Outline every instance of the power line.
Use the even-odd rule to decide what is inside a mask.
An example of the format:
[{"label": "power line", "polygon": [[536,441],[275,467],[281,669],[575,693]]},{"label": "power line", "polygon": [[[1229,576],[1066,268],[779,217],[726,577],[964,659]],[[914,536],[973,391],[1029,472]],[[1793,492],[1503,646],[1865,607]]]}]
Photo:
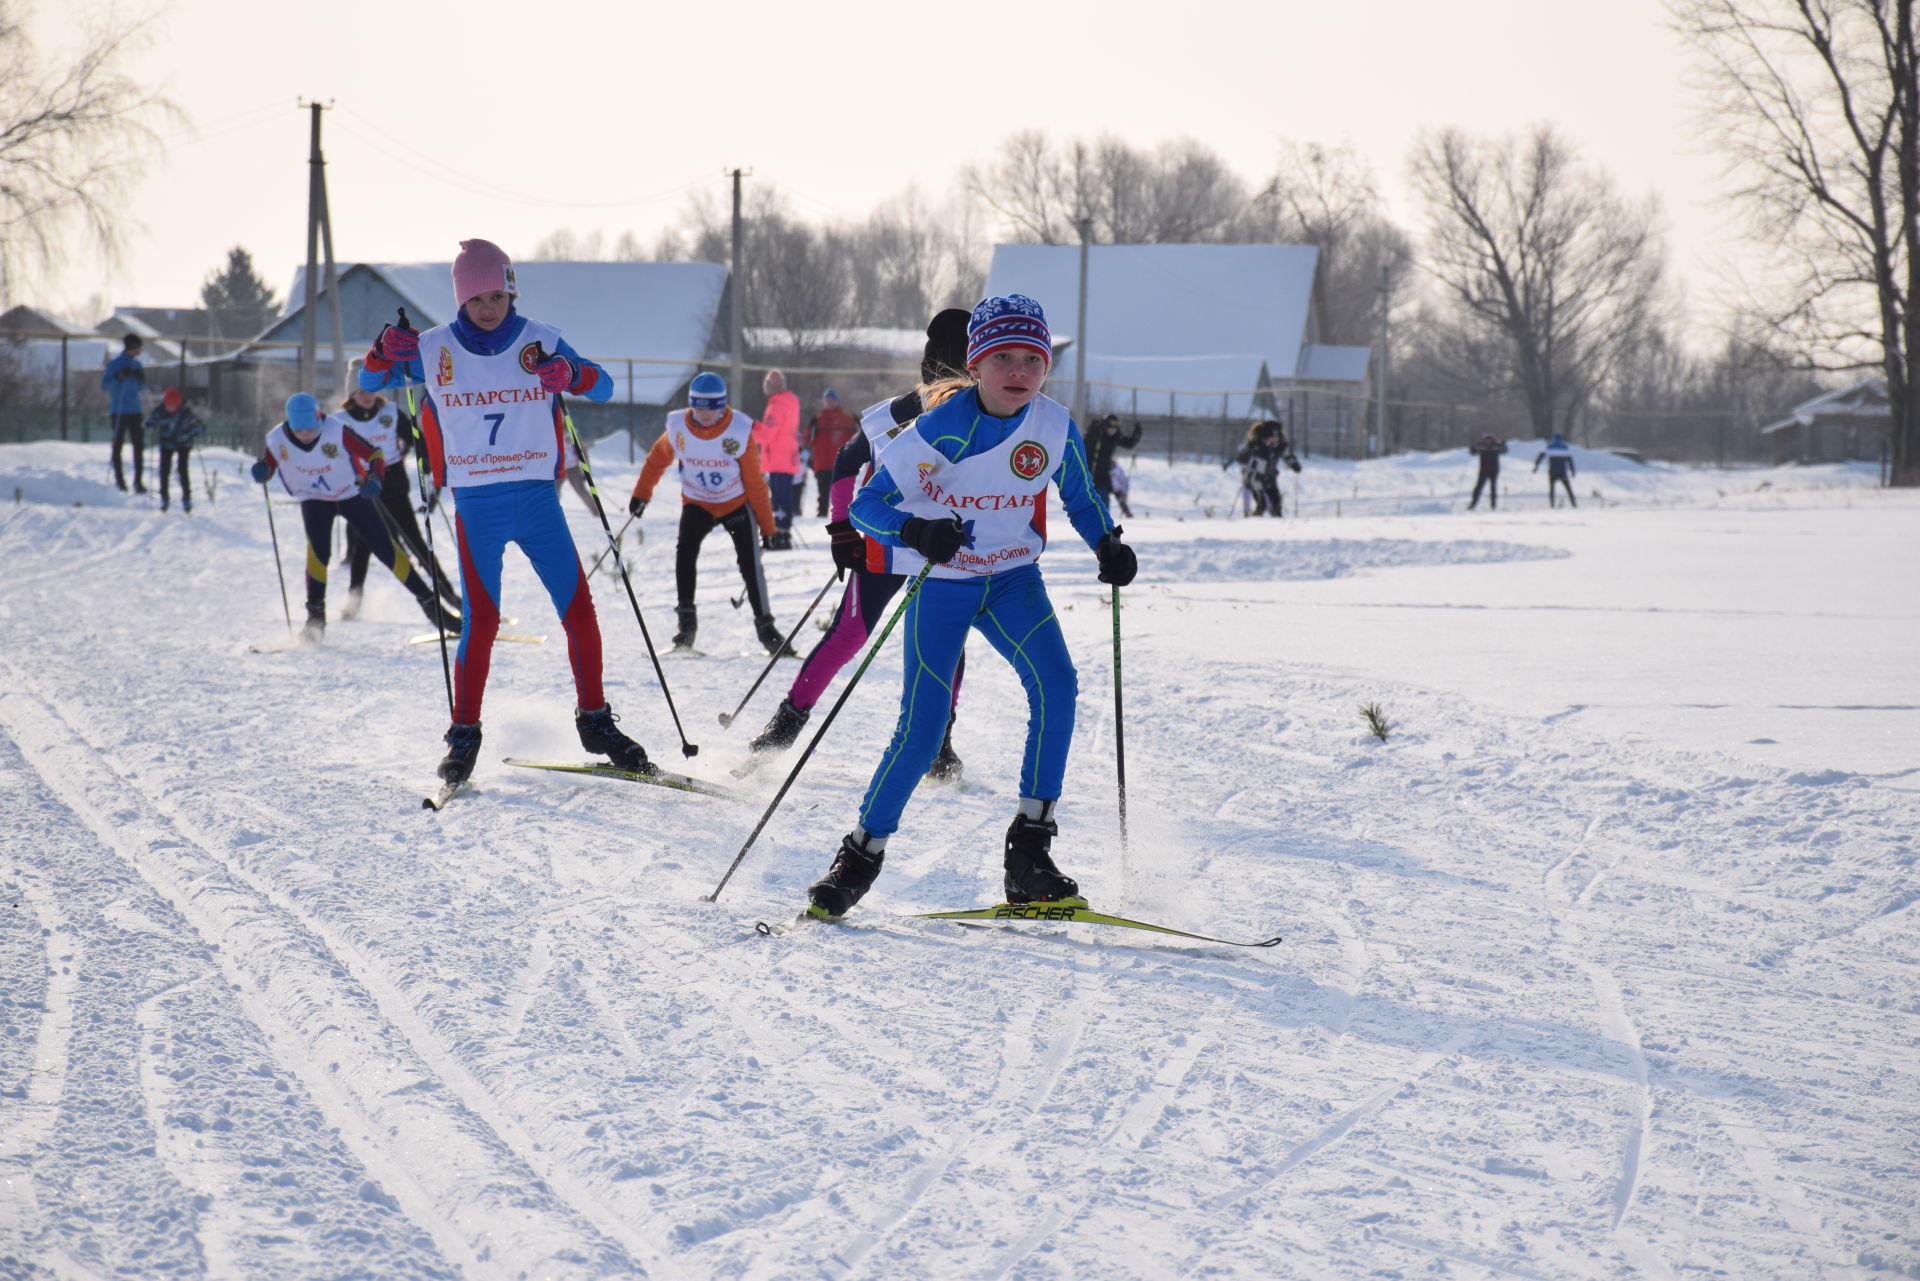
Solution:
[{"label": "power line", "polygon": [[[372,137],[342,120],[341,127],[354,138],[390,159],[414,169],[419,176],[434,178],[442,183],[474,194],[530,206],[573,209],[615,209],[639,207],[675,197],[709,181],[704,175],[662,191],[630,199],[610,201],[570,201],[557,199],[550,193],[533,194],[506,188],[464,172],[397,139],[386,136]],[[381,127],[348,107],[340,107],[341,112],[371,129]]]}]

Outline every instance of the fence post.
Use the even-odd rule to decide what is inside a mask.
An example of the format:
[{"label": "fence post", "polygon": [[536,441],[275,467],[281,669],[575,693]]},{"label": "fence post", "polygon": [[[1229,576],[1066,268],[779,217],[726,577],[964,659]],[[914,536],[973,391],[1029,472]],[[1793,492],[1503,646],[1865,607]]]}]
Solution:
[{"label": "fence post", "polygon": [[66,442],[69,438],[68,411],[68,403],[70,379],[69,358],[69,338],[64,332],[61,336],[61,381],[60,404],[60,429],[61,441]]},{"label": "fence post", "polygon": [[627,386],[629,403],[628,412],[629,458],[630,465],[636,461],[637,409],[634,398],[634,363],[632,359],[626,361],[627,371]]}]

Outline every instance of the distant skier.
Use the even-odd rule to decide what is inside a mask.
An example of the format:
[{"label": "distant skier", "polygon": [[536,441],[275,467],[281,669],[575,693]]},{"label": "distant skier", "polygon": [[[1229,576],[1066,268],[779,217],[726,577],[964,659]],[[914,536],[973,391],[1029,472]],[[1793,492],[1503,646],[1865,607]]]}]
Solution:
[{"label": "distant skier", "polygon": [[1056,868],[1049,851],[1058,827],[1053,818],[1073,731],[1077,678],[1055,610],[1036,563],[1043,549],[1047,488],[1057,485],[1067,517],[1098,559],[1100,580],[1121,587],[1131,582],[1138,566],[1092,486],[1080,432],[1064,407],[1040,394],[1053,352],[1041,304],[1019,294],[987,298],[976,306],[968,323],[967,376],[922,389],[924,412],[880,451],[880,467],[851,503],[854,528],[886,548],[887,569],[900,574],[930,565],[929,575],[905,606],[902,709],[892,740],[868,788],[855,828],[844,838],[827,874],[808,889],[812,908],[820,915],[841,916],[870,889],[907,801],[937,751],[957,661],[970,628],[977,628],[1017,671],[1027,695],[1029,719],[1019,772],[1019,804],[1004,845],[1004,889],[1008,902],[1077,900],[1078,884]]},{"label": "distant skier", "polygon": [[1467,510],[1475,510],[1484,486],[1487,491],[1490,509],[1497,509],[1497,493],[1500,468],[1500,457],[1508,453],[1507,443],[1486,432],[1475,444],[1467,447],[1478,459],[1478,475]]},{"label": "distant skier", "polygon": [[124,493],[128,490],[122,463],[122,447],[130,440],[132,448],[134,478],[133,493],[147,493],[143,480],[144,444],[142,393],[146,385],[145,369],[139,360],[144,340],[137,334],[129,333],[122,338],[123,351],[105,364],[99,387],[109,395],[109,410],[112,426],[111,462],[117,487]]},{"label": "distant skier", "polygon": [[1537,474],[1541,460],[1547,461],[1549,474],[1549,495],[1550,507],[1557,506],[1555,491],[1556,483],[1565,488],[1570,506],[1578,507],[1570,482],[1576,471],[1573,455],[1571,450],[1561,433],[1554,432],[1546,448],[1537,455],[1532,471]]},{"label": "distant skier", "polygon": [[1241,467],[1242,491],[1251,507],[1248,515],[1257,516],[1264,514],[1277,518],[1283,516],[1283,503],[1279,485],[1279,471],[1282,465],[1296,473],[1301,471],[1301,464],[1293,452],[1282,424],[1273,420],[1264,420],[1250,425],[1245,442],[1232,459],[1222,464],[1223,469],[1235,463]]},{"label": "distant skier", "polygon": [[619,729],[602,687],[602,644],[592,597],[559,501],[557,486],[565,465],[562,392],[595,402],[611,399],[614,384],[603,368],[579,356],[554,327],[518,314],[516,281],[509,257],[489,240],[464,240],[451,268],[456,319],[422,333],[396,326],[385,327],[367,356],[359,385],[372,392],[408,381],[426,383],[420,426],[436,487],[453,487],[465,614],[457,653],[453,712],[438,776],[451,785],[469,778],[482,740],[481,706],[500,618],[501,576],[506,545],[517,542],[546,588],[564,627],[576,693],[575,726],[583,748],[633,772],[653,770],[643,748]]},{"label": "distant skier", "polygon": [[1129,504],[1130,480],[1124,467],[1116,461],[1111,468],[1110,477],[1111,495],[1114,502],[1118,504],[1124,517],[1130,519],[1134,516]]},{"label": "distant skier", "polygon": [[163,391],[160,405],[145,419],[145,427],[153,433],[158,447],[158,482],[161,512],[166,513],[170,507],[169,475],[176,459],[183,511],[191,514],[192,506],[189,466],[189,454],[193,444],[204,432],[204,425],[185,403],[181,391],[175,387]]},{"label": "distant skier", "polygon": [[286,492],[299,500],[308,546],[306,577],[306,620],[302,639],[317,641],[325,631],[327,578],[335,516],[342,517],[413,596],[430,622],[437,626],[459,626],[458,616],[442,610],[428,585],[392,541],[376,504],[386,467],[379,451],[344,423],[342,416],[323,417],[314,396],[299,392],[286,401],[286,419],[267,434],[262,455],[250,471],[255,482],[264,484],[277,473]]},{"label": "distant skier", "polygon": [[731,536],[758,637],[769,654],[792,653],[771,612],[755,522],[764,538],[774,532],[776,519],[754,438],[758,433],[753,421],[729,408],[727,383],[717,374],[703,371],[689,385],[687,409],[669,412],[663,432],[651,447],[632,492],[628,510],[636,519],[643,514],[668,466],[679,463],[681,509],[676,557],[677,629],[672,641],[675,649],[693,649],[697,636],[698,616],[695,598],[700,547],[716,525]]},{"label": "distant skier", "polygon": [[[849,519],[849,506],[858,484],[871,476],[876,441],[882,447],[922,412],[918,389],[868,408],[860,419],[858,432],[838,449],[830,495],[833,520],[826,526],[834,563],[850,575],[847,587],[827,631],[806,659],[769,723],[749,744],[756,759],[785,750],[795,741],[833,677],[862,649],[872,628],[907,578],[885,570],[885,549],[863,538]],[[930,321],[920,369],[923,386],[958,376],[965,366],[968,312],[947,308]],[[948,783],[960,779],[964,767],[951,742],[965,665],[964,649],[955,670],[945,731],[927,777]]]},{"label": "distant skier", "polygon": [[[385,467],[379,499],[389,530],[412,561],[426,571],[438,596],[455,612],[462,606],[458,592],[428,548],[415,517],[413,502],[416,488],[405,460],[418,443],[418,428],[415,419],[383,397],[355,385],[334,415],[380,451]],[[343,620],[358,616],[372,550],[350,526],[347,535],[347,562],[349,566],[349,589],[341,613]],[[357,381],[361,362],[354,361],[350,375]]]},{"label": "distant skier", "polygon": [[1112,473],[1117,463],[1117,455],[1120,450],[1138,447],[1144,429],[1137,421],[1130,433],[1122,433],[1118,414],[1111,413],[1091,424],[1086,439],[1089,466],[1094,487],[1104,505],[1114,490]]}]

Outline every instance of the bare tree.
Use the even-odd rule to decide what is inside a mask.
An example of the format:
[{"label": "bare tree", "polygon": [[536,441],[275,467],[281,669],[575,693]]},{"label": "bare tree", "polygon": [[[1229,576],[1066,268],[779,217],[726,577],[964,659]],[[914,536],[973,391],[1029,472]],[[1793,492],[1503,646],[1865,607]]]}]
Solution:
[{"label": "bare tree", "polygon": [[1453,128],[1427,135],[1417,144],[1409,165],[1414,185],[1427,207],[1428,233],[1424,262],[1460,318],[1503,339],[1513,388],[1524,398],[1534,430],[1545,435],[1577,424],[1582,409],[1611,374],[1621,353],[1657,310],[1663,265],[1653,201],[1630,202],[1617,195],[1607,174],[1578,165],[1573,150],[1544,125],[1520,139],[1476,140]]},{"label": "bare tree", "polygon": [[971,165],[962,171],[961,181],[966,191],[1005,221],[1009,234],[1027,242],[1058,244],[1078,239],[1072,222],[1086,203],[1086,177],[1090,164],[1084,144],[1073,144],[1064,162],[1044,132],[1031,130],[1012,134],[1003,141],[994,162],[985,166]]},{"label": "bare tree", "polygon": [[76,47],[51,58],[36,50],[25,29],[24,6],[15,0],[0,0],[0,304],[10,300],[18,284],[65,257],[64,251],[77,238],[110,260],[118,253],[129,221],[121,202],[154,136],[148,121],[172,111],[164,99],[127,76],[120,68],[144,37],[144,23],[107,23],[83,30]]},{"label": "bare tree", "polygon": [[599,229],[582,234],[570,228],[560,228],[542,238],[525,257],[527,261],[601,261],[609,258],[604,248],[604,235]]},{"label": "bare tree", "polygon": [[1388,218],[1371,167],[1351,148],[1289,141],[1283,145],[1274,178],[1253,202],[1243,221],[1246,239],[1262,243],[1311,244],[1320,250],[1318,293],[1322,337],[1326,342],[1369,345],[1378,337],[1381,305],[1403,305],[1410,295],[1395,287],[1382,295],[1383,275],[1395,286],[1413,258],[1410,237]]},{"label": "bare tree", "polygon": [[1077,241],[1076,217],[1090,218],[1092,239],[1104,243],[1176,243],[1215,242],[1235,239],[1249,202],[1245,185],[1212,150],[1193,140],[1178,140],[1145,152],[1110,136],[1091,142],[1077,138],[1057,147],[1041,132],[1028,131],[1008,136],[991,164],[970,166],[962,172],[962,189],[1001,218],[1009,234],[1026,241],[1053,245]]},{"label": "bare tree", "polygon": [[1732,163],[1736,197],[1749,211],[1757,240],[1775,250],[1786,276],[1784,298],[1770,299],[1765,311],[1779,330],[1804,346],[1822,369],[1878,368],[1887,381],[1895,485],[1920,486],[1920,320],[1913,309],[1920,292],[1920,262],[1914,247],[1920,232],[1920,38],[1916,38],[1914,0],[1668,0],[1676,22],[1704,58],[1708,121]]},{"label": "bare tree", "polygon": [[865,325],[919,328],[941,306],[970,306],[976,299],[984,269],[975,267],[978,254],[964,201],[950,201],[943,207],[932,205],[917,188],[911,188],[877,208],[863,223],[845,230],[846,264],[853,287],[852,322]]}]

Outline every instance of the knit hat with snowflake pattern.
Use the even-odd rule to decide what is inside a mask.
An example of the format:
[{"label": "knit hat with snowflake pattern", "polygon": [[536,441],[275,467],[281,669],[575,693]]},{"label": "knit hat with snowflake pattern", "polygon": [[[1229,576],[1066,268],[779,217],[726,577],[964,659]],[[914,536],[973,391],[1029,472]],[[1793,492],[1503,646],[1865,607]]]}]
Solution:
[{"label": "knit hat with snowflake pattern", "polygon": [[987,354],[1002,347],[1021,346],[1037,350],[1050,364],[1052,357],[1051,337],[1042,306],[1037,301],[1020,293],[985,298],[974,308],[968,323],[966,362],[969,370]]}]

